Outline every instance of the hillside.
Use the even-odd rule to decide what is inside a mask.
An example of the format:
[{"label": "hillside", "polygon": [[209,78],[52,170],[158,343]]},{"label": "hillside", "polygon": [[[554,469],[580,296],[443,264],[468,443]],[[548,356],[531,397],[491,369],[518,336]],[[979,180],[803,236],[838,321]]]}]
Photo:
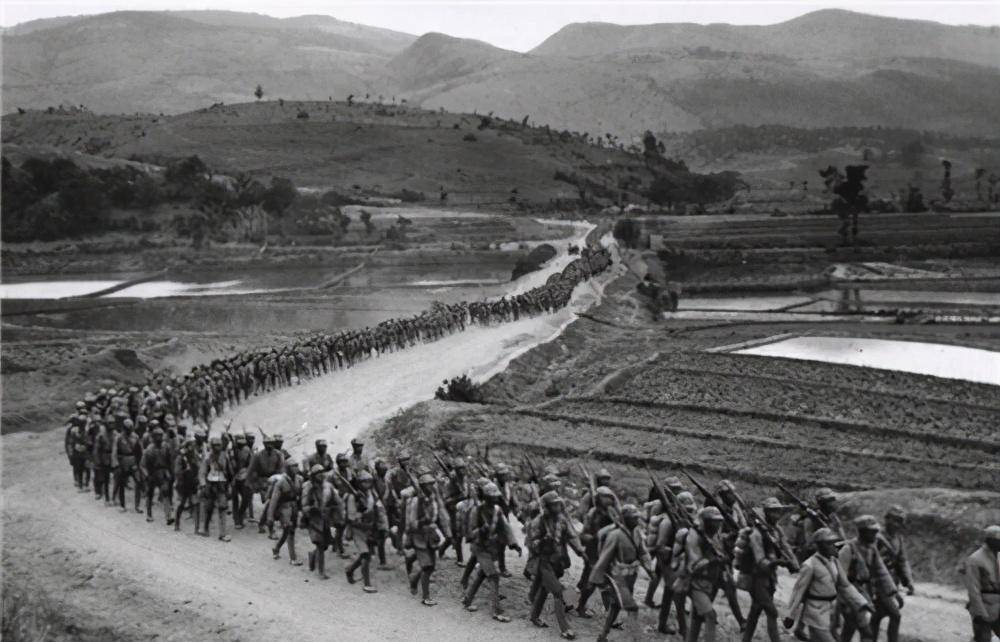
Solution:
[{"label": "hillside", "polygon": [[68,20],[63,18],[15,26],[3,34],[5,110],[83,104],[97,112],[179,113],[214,103],[247,101],[259,82],[268,97],[292,100],[343,99],[348,95],[395,98],[430,109],[486,113],[519,120],[527,115],[533,123],[601,136],[609,133],[630,144],[645,131],[686,132],[708,128],[770,124],[798,127],[889,126],[984,137],[1000,131],[1000,32],[999,28],[955,27],[930,22],[891,19],[843,11],[819,11],[773,26],[670,24],[627,26],[593,23],[568,25],[528,54],[518,54],[481,42],[432,33],[419,38],[314,15],[281,20],[255,14],[186,11],[162,13],[121,12]]}]

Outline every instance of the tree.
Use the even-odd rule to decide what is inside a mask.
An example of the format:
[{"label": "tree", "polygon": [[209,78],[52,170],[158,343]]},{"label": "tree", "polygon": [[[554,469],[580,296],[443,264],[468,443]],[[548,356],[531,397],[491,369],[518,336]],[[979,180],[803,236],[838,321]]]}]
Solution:
[{"label": "tree", "polygon": [[254,94],[257,100],[261,100],[264,94],[264,92],[260,84],[258,84],[255,89]]},{"label": "tree", "polygon": [[983,168],[976,168],[974,173],[975,181],[975,187],[977,200],[982,201],[982,197],[981,184],[982,180],[986,173],[986,170]]},{"label": "tree", "polygon": [[911,184],[907,188],[904,206],[904,211],[917,213],[926,211],[927,209],[924,203],[922,194],[919,187]]},{"label": "tree", "polygon": [[867,179],[866,175],[867,165],[847,165],[843,174],[835,167],[831,165],[824,170],[820,170],[819,174],[823,177],[827,190],[835,195],[830,205],[831,210],[835,212],[841,221],[839,232],[845,245],[851,240],[856,241],[858,233],[858,213],[868,211],[868,198],[864,191],[864,184]]},{"label": "tree", "polygon": [[360,219],[364,225],[365,229],[366,236],[370,236],[375,229],[375,226],[372,221],[372,217],[371,213],[366,210],[362,210],[360,213]]},{"label": "tree", "polygon": [[919,166],[922,158],[926,151],[921,139],[914,139],[908,143],[904,144],[900,151],[900,163],[906,167],[915,167]]},{"label": "tree", "polygon": [[1000,199],[1000,193],[997,193],[996,186],[999,181],[1000,183],[1000,176],[991,172],[991,173],[987,180],[988,186],[988,202],[993,203]]},{"label": "tree", "polygon": [[941,184],[941,195],[945,203],[950,202],[955,193],[952,186],[951,175],[951,171],[952,165],[950,161],[946,160],[941,161],[944,173]]},{"label": "tree", "polygon": [[627,247],[634,249],[638,248],[641,242],[642,236],[642,224],[639,220],[624,218],[626,219],[619,219],[615,224],[613,230],[613,236]]},{"label": "tree", "polygon": [[265,192],[261,204],[266,211],[271,214],[280,217],[292,204],[296,200],[297,192],[291,180],[283,178],[277,177],[273,178],[270,186]]},{"label": "tree", "polygon": [[350,94],[347,98],[347,102],[348,106],[353,106],[354,94]]}]

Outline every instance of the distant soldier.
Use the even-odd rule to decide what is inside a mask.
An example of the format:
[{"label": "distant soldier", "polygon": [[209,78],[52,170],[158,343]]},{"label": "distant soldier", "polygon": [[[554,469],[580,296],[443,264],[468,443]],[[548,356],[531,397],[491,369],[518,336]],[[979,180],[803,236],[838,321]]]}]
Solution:
[{"label": "distant soldier", "polygon": [[804,550],[800,557],[808,557],[815,550],[812,546],[813,534],[820,528],[828,528],[843,541],[846,537],[842,524],[836,512],[837,508],[837,495],[829,488],[821,488],[815,493],[815,498],[819,520],[809,516],[805,516],[802,521],[802,531]]},{"label": "distant soldier", "polygon": [[659,608],[657,632],[667,635],[674,635],[677,631],[668,625],[668,619],[673,605],[677,600],[680,617],[683,617],[684,594],[675,597],[673,586],[676,579],[676,572],[672,567],[674,542],[679,528],[664,510],[661,502],[658,498],[651,505],[646,534],[646,545],[654,562],[655,577],[651,578],[646,600],[648,607],[656,608],[652,601],[658,583],[663,582],[663,592]]},{"label": "distant soldier", "polygon": [[332,457],[327,452],[328,443],[325,439],[320,439],[315,441],[315,452],[307,457],[303,465],[307,470],[311,470],[313,466],[320,465],[326,473],[333,469],[334,462]]},{"label": "distant soldier", "polygon": [[621,611],[626,611],[626,628],[628,639],[638,642],[639,638],[638,606],[633,595],[639,567],[649,565],[649,554],[644,545],[639,509],[634,504],[626,504],[621,509],[622,522],[608,528],[601,539],[600,554],[587,580],[591,586],[602,586],[609,606],[602,631],[598,638],[598,642],[605,642],[610,631]]},{"label": "distant soldier", "polygon": [[167,525],[174,524],[174,518],[171,509],[171,485],[173,480],[172,467],[172,453],[165,445],[163,440],[164,434],[161,429],[152,430],[152,443],[145,448],[140,463],[140,468],[145,481],[147,522],[154,521],[152,514],[153,493],[159,492],[159,500],[163,508]]},{"label": "distant soldier", "polygon": [[324,479],[326,472],[321,464],[313,464],[309,471],[310,478],[302,487],[301,506],[304,524],[308,529],[310,539],[315,549],[309,553],[309,569],[317,571],[320,579],[330,579],[325,570],[325,551],[332,541],[331,525],[336,513],[342,513],[343,506],[340,498],[331,484]]},{"label": "distant soldier", "polygon": [[534,518],[526,527],[526,543],[532,557],[529,564],[533,582],[530,593],[533,597],[530,618],[533,625],[541,627],[548,626],[540,619],[548,594],[552,595],[554,610],[562,638],[572,640],[576,637],[566,618],[566,605],[563,599],[564,586],[559,581],[571,564],[567,548],[572,548],[581,558],[585,556],[585,552],[564,511],[564,501],[556,491],[549,491],[541,497],[543,512]]},{"label": "distant soldier", "polygon": [[[589,490],[580,499],[578,507],[578,516],[582,522],[586,516],[588,511],[594,506],[594,500]],[[610,472],[602,468],[594,476],[594,487],[599,488],[604,487],[610,489],[612,476]]]},{"label": "distant soldier", "polygon": [[174,461],[174,486],[178,499],[174,519],[175,532],[181,529],[181,517],[184,510],[194,505],[195,534],[201,533],[202,513],[199,507],[198,480],[200,460],[197,454],[194,439],[189,439],[182,446]]},{"label": "distant soldier", "polygon": [[282,526],[282,533],[277,543],[272,549],[272,556],[276,559],[280,559],[280,549],[287,541],[290,564],[294,566],[301,566],[302,562],[297,558],[295,546],[295,534],[299,501],[301,496],[301,488],[298,463],[290,457],[285,464],[285,472],[279,476],[275,480],[270,490],[270,496],[267,503],[267,523],[273,526],[277,522]]},{"label": "distant soldier", "polygon": [[85,473],[87,464],[88,438],[84,426],[84,422],[80,420],[79,415],[74,414],[70,416],[65,438],[65,450],[73,471],[74,484],[79,492],[85,492],[87,488],[87,481],[85,481]]},{"label": "distant soldier", "polygon": [[253,489],[248,482],[250,468],[253,458],[253,453],[245,434],[239,433],[235,435],[232,453],[233,475],[232,494],[232,507],[234,523],[234,528],[238,530],[244,528],[244,523],[249,511],[252,519],[252,509]]},{"label": "distant soldier", "polygon": [[991,525],[984,530],[984,544],[965,559],[963,568],[964,580],[968,594],[967,608],[972,619],[974,642],[990,642],[992,633],[1000,637],[1000,525]]},{"label": "distant soldier", "polygon": [[[876,518],[870,515],[861,515],[854,520],[858,533],[858,537],[848,540],[841,549],[838,557],[848,579],[866,599],[872,607],[872,620],[888,617],[888,642],[897,642],[900,618],[900,610],[903,606],[903,598],[896,585],[878,550],[876,542],[880,528]],[[841,634],[841,642],[847,642],[851,640],[855,631],[860,631],[862,639],[873,639],[868,626],[858,622],[855,611],[847,610],[850,605],[842,602],[841,611],[844,616],[843,628]]]},{"label": "distant soldier", "polygon": [[364,444],[359,438],[354,438],[350,441],[352,452],[349,457],[349,464],[355,476],[363,470],[371,471],[371,463],[369,457],[363,453]]},{"label": "distant soldier", "polygon": [[377,589],[371,584],[370,562],[372,553],[376,545],[378,532],[388,528],[384,507],[373,488],[373,476],[366,470],[361,470],[356,477],[357,488],[348,493],[346,497],[346,518],[358,557],[346,568],[345,573],[349,583],[355,584],[354,573],[360,568],[363,581],[363,590],[367,593],[376,593]]},{"label": "distant soldier", "polygon": [[834,607],[837,600],[849,605],[851,612],[860,612],[861,624],[866,624],[871,608],[864,596],[849,582],[837,556],[837,543],[841,541],[839,535],[826,528],[821,528],[813,534],[811,543],[817,551],[803,563],[794,586],[789,605],[790,616],[785,620],[785,627],[790,628],[799,624],[808,629],[808,641],[813,642],[837,642],[832,632],[834,620]]},{"label": "distant soldier", "polygon": [[[907,556],[903,531],[906,515],[905,511],[899,505],[892,505],[885,515],[885,531],[878,534],[877,541],[878,549],[893,579],[897,585],[905,588],[908,595],[913,595],[915,591],[912,576],[912,570]],[[877,639],[884,614],[877,610],[872,619],[871,625],[873,638]],[[889,639],[898,639],[899,620],[895,620],[895,631],[893,622],[890,618],[888,635]]]},{"label": "distant soldier", "polygon": [[493,619],[499,622],[509,622],[510,618],[504,614],[500,604],[499,583],[499,572],[496,562],[496,552],[501,545],[509,547],[521,554],[521,549],[499,505],[501,494],[496,485],[490,482],[485,485],[483,492],[483,502],[470,513],[467,534],[471,543],[472,553],[476,557],[479,567],[463,599],[463,606],[470,611],[478,610],[473,602],[478,591],[484,581],[488,581],[490,585]]},{"label": "distant soldier", "polygon": [[[449,522],[453,531],[460,528],[462,521],[458,515],[458,507],[460,503],[468,499],[472,493],[470,482],[466,475],[467,465],[464,460],[456,458],[453,463],[444,490],[444,502],[449,518]],[[465,565],[462,541],[464,535],[460,532],[451,532],[447,540],[440,546],[439,555],[443,557],[449,546],[454,546],[456,553],[456,563],[459,567]]]},{"label": "distant soldier", "polygon": [[410,590],[415,596],[419,587],[421,592],[422,602],[425,606],[433,606],[437,603],[430,597],[430,587],[431,577],[435,569],[435,559],[437,548],[445,537],[443,534],[452,532],[448,515],[436,491],[436,480],[432,474],[426,473],[419,477],[420,493],[408,502],[406,523],[409,543],[415,551],[417,568],[415,572],[409,573]]},{"label": "distant soldier", "polygon": [[133,429],[133,420],[125,418],[123,422],[123,431],[115,438],[112,457],[115,468],[115,477],[113,494],[116,501],[118,501],[122,512],[126,512],[125,497],[125,490],[130,479],[134,486],[134,511],[141,514],[140,502],[142,491],[142,486],[139,474],[139,460],[142,455],[142,449],[139,437],[135,433]]},{"label": "distant soldier", "polygon": [[202,516],[202,529],[201,535],[208,537],[211,514],[213,510],[217,513],[219,526],[219,540],[229,542],[231,538],[226,531],[226,511],[229,495],[229,486],[232,475],[232,465],[227,452],[223,449],[222,438],[216,435],[210,439],[210,450],[206,457],[202,460],[199,472],[199,481],[200,509]]},{"label": "distant soldier", "polygon": [[[282,436],[276,434],[269,437],[265,437],[263,441],[264,449],[254,454],[251,460],[247,478],[247,482],[254,492],[260,493],[262,504],[264,500],[264,494],[268,490],[271,477],[279,474],[283,474],[285,462],[285,458],[281,450]],[[258,528],[258,532],[263,533],[267,522],[262,516]],[[270,524],[270,531],[273,535],[273,524]]]},{"label": "distant soldier", "polygon": [[798,571],[799,566],[793,553],[785,541],[783,533],[778,526],[778,522],[789,507],[782,505],[778,498],[768,497],[761,504],[765,524],[755,525],[749,533],[747,550],[741,554],[741,575],[745,573],[750,575],[748,586],[752,602],[742,637],[743,642],[751,642],[761,615],[765,616],[769,642],[780,642],[777,609],[774,602],[774,595],[777,585],[777,568],[783,566],[793,573]]},{"label": "distant soldier", "polygon": [[112,459],[113,443],[115,439],[110,427],[101,421],[92,423],[97,427],[93,442],[94,486],[97,500],[104,498],[105,506],[111,506],[110,484],[112,468]]}]

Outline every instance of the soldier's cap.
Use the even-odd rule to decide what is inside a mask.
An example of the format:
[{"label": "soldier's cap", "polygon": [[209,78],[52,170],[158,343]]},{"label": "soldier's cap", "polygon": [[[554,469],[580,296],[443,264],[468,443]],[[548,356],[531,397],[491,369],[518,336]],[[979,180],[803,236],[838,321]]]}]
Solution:
[{"label": "soldier's cap", "polygon": [[1000,541],[1000,525],[990,525],[983,530],[984,541]]},{"label": "soldier's cap", "polygon": [[495,467],[495,473],[499,475],[500,474],[510,474],[511,470],[505,463],[498,463]]},{"label": "soldier's cap", "polygon": [[814,543],[827,542],[836,542],[840,539],[831,529],[823,527],[814,532],[812,539]]},{"label": "soldier's cap", "polygon": [[459,469],[463,470],[467,469],[467,464],[463,459],[457,458],[453,461],[452,467],[455,469]]},{"label": "soldier's cap", "polygon": [[397,459],[398,462],[403,462],[408,461],[411,459],[411,455],[407,452],[402,452],[398,454]]},{"label": "soldier's cap", "polygon": [[357,474],[356,479],[358,482],[365,481],[372,481],[373,479],[372,475],[366,470],[362,470]]},{"label": "soldier's cap", "polygon": [[641,515],[638,507],[633,504],[625,504],[621,510],[623,517],[633,517],[637,518]]},{"label": "soldier's cap", "polygon": [[108,395],[113,396],[117,394],[118,392],[119,391],[115,388],[111,388],[107,390]]},{"label": "soldier's cap", "polygon": [[564,504],[563,498],[554,490],[550,490],[541,496],[541,500],[544,506],[549,506],[557,504]]},{"label": "soldier's cap", "polygon": [[678,493],[676,497],[678,503],[687,505],[692,506],[696,504],[694,496],[690,492],[686,491],[681,491],[683,492]]},{"label": "soldier's cap", "polygon": [[272,443],[280,443],[284,441],[283,435],[279,433],[275,433],[269,437],[269,441]]},{"label": "soldier's cap", "polygon": [[890,517],[895,518],[901,520],[905,520],[906,516],[906,511],[899,505],[892,505],[887,511],[885,516],[888,518]]},{"label": "soldier's cap", "polygon": [[148,419],[145,415],[139,414],[136,418],[137,423],[147,423]]},{"label": "soldier's cap", "polygon": [[723,521],[723,517],[721,512],[716,506],[708,506],[701,509],[698,514],[699,519],[704,522],[709,520],[718,521]]},{"label": "soldier's cap", "polygon": [[160,436],[160,437],[164,436],[164,431],[159,428],[155,428],[151,433],[153,437]]},{"label": "soldier's cap", "polygon": [[732,482],[727,479],[721,479],[716,486],[716,492],[719,493],[727,491],[731,492],[735,491],[735,486]]},{"label": "soldier's cap", "polygon": [[836,495],[833,490],[827,487],[820,488],[816,493],[815,496],[816,501],[831,500],[835,500],[837,496]]},{"label": "soldier's cap", "polygon": [[202,428],[197,428],[194,433],[195,438],[199,438],[203,439],[207,438],[208,434],[206,430]]},{"label": "soldier's cap", "polygon": [[81,400],[76,402],[76,407],[79,408],[84,408],[86,407],[86,403],[85,402]]},{"label": "soldier's cap", "polygon": [[501,493],[497,485],[493,482],[489,482],[483,486],[483,492],[485,496],[493,498],[497,498],[501,497]]},{"label": "soldier's cap", "polygon": [[133,427],[134,423],[131,419],[127,418],[123,421],[123,425],[126,427]]},{"label": "soldier's cap", "polygon": [[286,458],[286,459],[284,463],[286,467],[286,468],[297,467],[299,466],[299,462],[293,458],[291,457]]},{"label": "soldier's cap", "polygon": [[780,500],[773,496],[765,498],[761,504],[761,508],[765,510],[781,510],[779,511],[789,510],[790,506],[782,504]]},{"label": "soldier's cap", "polygon": [[554,464],[547,464],[543,470],[546,475],[550,474],[558,477],[560,471],[558,467]]},{"label": "soldier's cap", "polygon": [[400,493],[400,497],[405,499],[412,497],[416,494],[416,490],[411,486],[404,488]]},{"label": "soldier's cap", "polygon": [[164,417],[164,422],[169,425],[173,425],[177,421],[172,413],[167,413]]},{"label": "soldier's cap", "polygon": [[152,426],[158,426],[160,425],[158,420],[154,419],[148,422]]},{"label": "soldier's cap", "polygon": [[129,392],[134,393],[138,392],[138,388],[134,386],[130,386],[128,390]]},{"label": "soldier's cap", "polygon": [[669,476],[664,479],[663,484],[668,487],[672,489],[677,488],[683,488],[683,484],[679,478],[675,476]]},{"label": "soldier's cap", "polygon": [[236,443],[246,443],[247,439],[247,436],[241,433],[237,433],[234,438]]},{"label": "soldier's cap", "polygon": [[345,462],[349,461],[349,456],[345,453],[338,453],[336,456],[335,460],[338,462]]},{"label": "soldier's cap", "polygon": [[315,446],[318,448],[322,446],[324,447],[328,445],[326,440],[324,439],[317,439],[315,442]]},{"label": "soldier's cap", "polygon": [[606,486],[598,486],[596,489],[596,493],[598,496],[615,497],[615,494],[613,490]]},{"label": "soldier's cap", "polygon": [[357,438],[352,438],[350,442],[351,446],[363,446],[364,442],[361,440]]},{"label": "soldier's cap", "polygon": [[320,464],[314,464],[309,471],[310,477],[318,474],[323,474],[325,471],[324,467]]},{"label": "soldier's cap", "polygon": [[600,479],[604,478],[609,479],[612,477],[611,473],[607,469],[601,468],[603,469],[598,470],[595,476],[596,479]]},{"label": "soldier's cap", "polygon": [[433,484],[437,482],[433,475],[429,473],[421,474],[417,482],[422,485],[425,484]]},{"label": "soldier's cap", "polygon": [[854,525],[859,530],[879,530],[880,526],[877,520],[874,516],[867,514],[858,516],[854,520]]},{"label": "soldier's cap", "polygon": [[84,402],[92,402],[96,401],[96,396],[92,393],[86,393],[84,397]]},{"label": "soldier's cap", "polygon": [[108,393],[108,389],[104,388],[100,388],[98,394],[101,396],[107,395]]}]

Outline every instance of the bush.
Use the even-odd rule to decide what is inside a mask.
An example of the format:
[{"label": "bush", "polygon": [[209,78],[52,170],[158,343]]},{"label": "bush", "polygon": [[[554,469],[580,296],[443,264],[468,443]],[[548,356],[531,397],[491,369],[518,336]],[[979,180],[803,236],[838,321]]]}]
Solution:
[{"label": "bush", "polygon": [[483,403],[484,397],[478,386],[476,386],[468,376],[463,375],[448,381],[443,381],[443,385],[438,388],[435,393],[435,398],[441,400],[469,403]]},{"label": "bush", "polygon": [[470,142],[475,142],[478,140],[476,136],[471,133],[467,133],[469,134],[464,135],[462,139],[463,141]]}]

